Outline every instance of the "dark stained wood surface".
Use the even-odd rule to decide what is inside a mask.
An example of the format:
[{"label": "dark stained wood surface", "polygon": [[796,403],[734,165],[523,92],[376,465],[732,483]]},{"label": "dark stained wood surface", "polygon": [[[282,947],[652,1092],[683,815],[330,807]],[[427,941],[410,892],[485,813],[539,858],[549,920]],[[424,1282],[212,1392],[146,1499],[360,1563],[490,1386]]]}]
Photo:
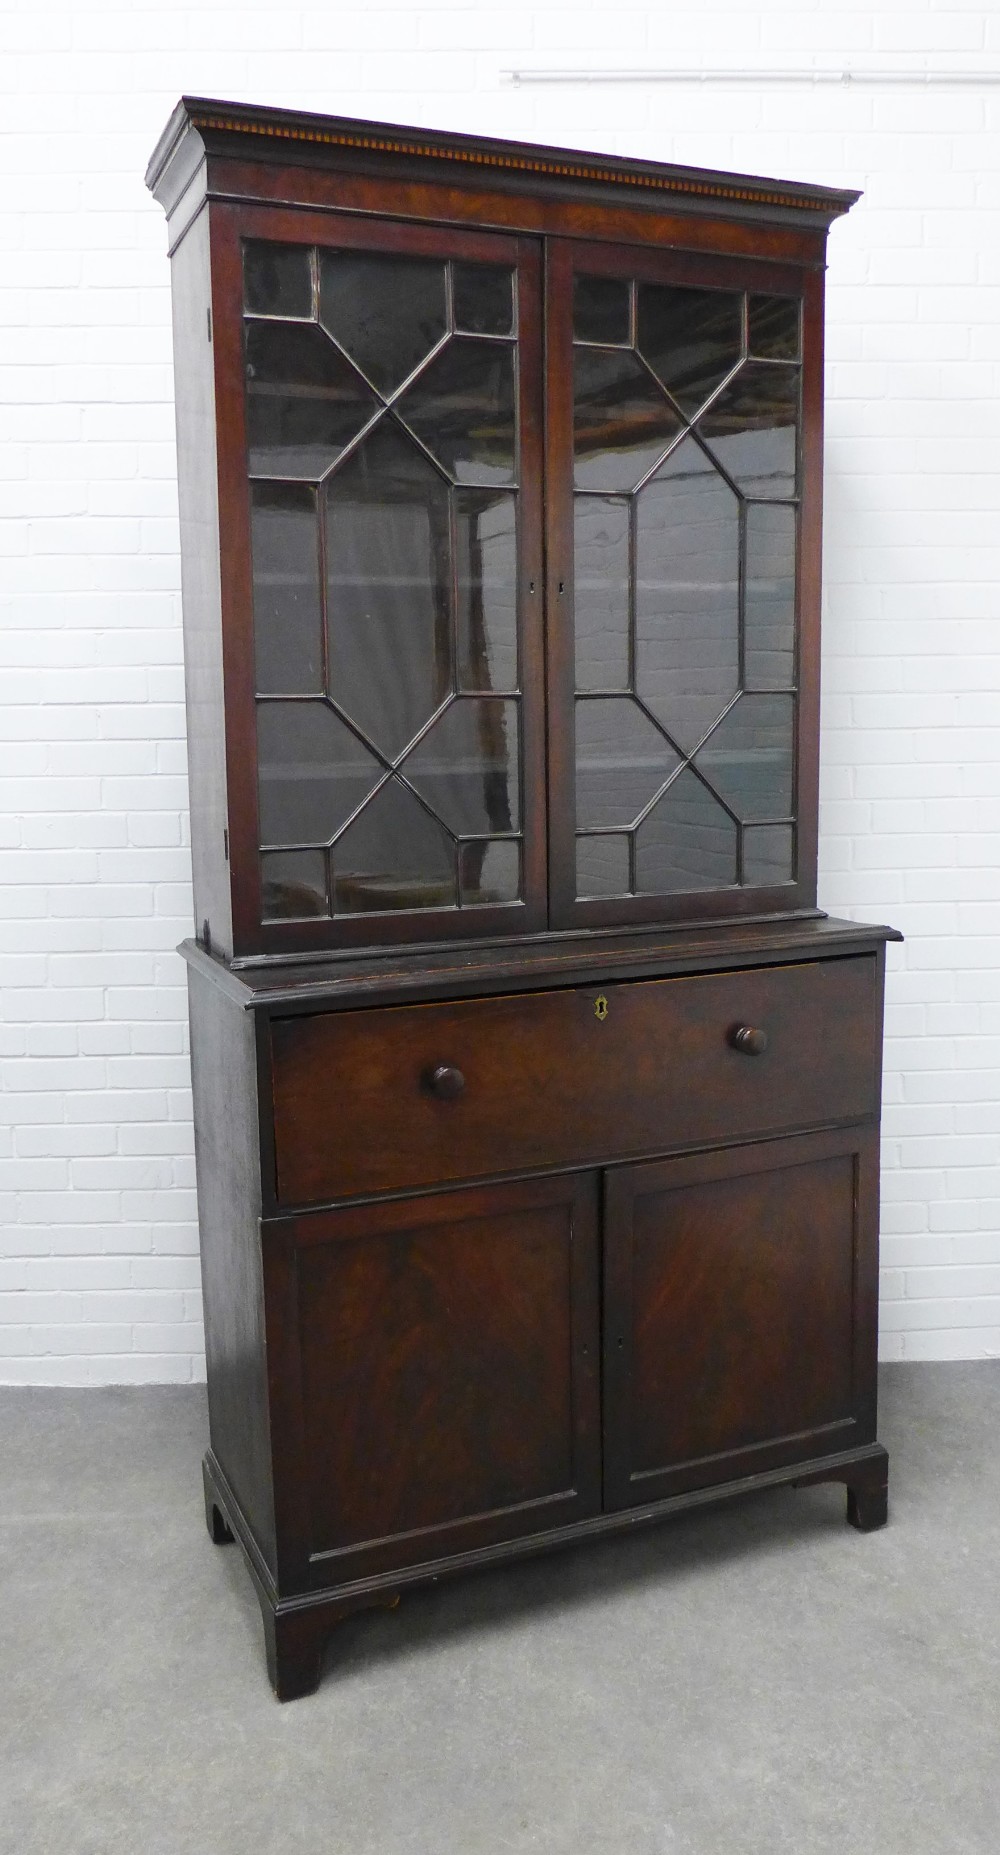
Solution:
[{"label": "dark stained wood surface", "polygon": [[856,1294],[856,1279],[875,1247],[877,1177],[869,1128],[792,1139],[611,1171],[605,1181],[605,1501],[611,1507],[650,1500],[792,1459],[872,1440],[875,1310]]},{"label": "dark stained wood surface", "polygon": [[187,732],[192,862],[197,937],[226,957],[233,952],[231,895],[225,844],[228,810],[222,616],[223,578],[221,573],[215,401],[215,349],[208,330],[211,295],[209,221],[205,211],[172,257],[172,305]]},{"label": "dark stained wood surface", "polygon": [[271,1467],[270,1411],[264,1339],[264,1298],[258,1228],[261,1205],[256,1052],[253,1020],[243,1014],[198,971],[188,973],[199,1224],[206,1341],[210,1433],[213,1451],[240,1503],[247,1526],[272,1574],[278,1565]]},{"label": "dark stained wood surface", "polygon": [[266,1274],[282,1251],[294,1254],[294,1295],[281,1330],[273,1328],[273,1368],[300,1387],[299,1416],[281,1431],[275,1446],[298,1462],[305,1486],[303,1542],[322,1579],[351,1575],[570,1521],[600,1509],[597,1178],[581,1174],[315,1215],[263,1229]]},{"label": "dark stained wood surface", "polygon": [[376,159],[376,169],[393,173],[447,173],[470,186],[482,185],[482,174],[514,180],[537,196],[669,198],[693,210],[708,208],[743,217],[826,226],[859,199],[858,192],[763,177],[420,128],[263,107],[206,98],[183,97],[167,123],[147,166],[146,183],[170,213],[181,189],[189,186],[197,165],[188,152],[191,143],[209,155],[242,155],[272,170],[299,161],[337,170],[353,158]]},{"label": "dark stained wood surface", "polygon": [[707,924],[676,929],[587,931],[465,944],[335,955],[311,961],[268,959],[229,964],[210,957],[192,940],[181,943],[180,954],[245,1010],[313,1011],[350,1009],[374,1001],[399,1002],[413,998],[456,997],[625,977],[655,976],[838,957],[859,952],[880,952],[885,942],[903,939],[898,930],[811,914],[799,917]]},{"label": "dark stained wood surface", "polygon": [[[290,1205],[406,1189],[505,1172],[605,1162],[638,1154],[872,1115],[876,1112],[876,961],[865,956],[842,961],[429,1006],[273,1021],[273,1082],[278,1201]],[[765,1055],[754,1057],[732,1047],[728,1035],[738,1025],[763,1028],[769,1039]],[[454,1099],[440,1100],[428,1079],[441,1064],[461,1069],[466,1085]],[[603,1019],[594,1009],[603,994],[609,1007]]]}]

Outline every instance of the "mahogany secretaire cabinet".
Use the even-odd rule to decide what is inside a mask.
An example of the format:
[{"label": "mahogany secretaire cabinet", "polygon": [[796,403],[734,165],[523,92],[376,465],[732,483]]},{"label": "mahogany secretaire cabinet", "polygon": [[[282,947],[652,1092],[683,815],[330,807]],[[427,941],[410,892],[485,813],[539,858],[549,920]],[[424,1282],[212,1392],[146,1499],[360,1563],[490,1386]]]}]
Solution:
[{"label": "mahogany secretaire cabinet", "polygon": [[211,1436],[204,1474],[211,1535],[240,1542],[261,1600],[271,1680],[286,1699],[314,1687],[332,1623],[422,1581],[629,1527],[693,1505],[779,1482],[843,1481],[856,1527],[886,1518],[886,1454],[876,1440],[877,1157],[884,946],[892,931],[826,918],[816,907],[823,274],[827,228],[856,196],[810,186],[202,100],[184,100],[162,136],[146,178],[168,214],[172,266],[196,939],[187,943]]}]

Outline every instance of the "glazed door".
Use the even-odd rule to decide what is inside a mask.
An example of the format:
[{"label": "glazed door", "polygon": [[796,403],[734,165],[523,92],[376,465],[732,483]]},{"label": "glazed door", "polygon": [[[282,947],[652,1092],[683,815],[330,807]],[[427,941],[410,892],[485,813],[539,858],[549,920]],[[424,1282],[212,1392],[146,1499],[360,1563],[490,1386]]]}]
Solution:
[{"label": "glazed door", "polygon": [[764,263],[552,241],[547,262],[547,469],[550,710],[550,892],[552,925],[581,926],[788,910],[814,902],[822,306],[816,278]]},{"label": "glazed door", "polygon": [[282,951],[531,930],[545,921],[544,717],[541,546],[540,248],[538,241],[321,213],[216,208],[214,247],[224,577],[230,830],[237,951]]},{"label": "glazed door", "polygon": [[874,1440],[877,1307],[877,1133],[867,1128],[798,1137],[609,1171],[605,1183],[604,1487],[606,1508],[638,1505]]},{"label": "glazed door", "polygon": [[464,1190],[315,1214],[265,1227],[263,1237],[272,1381],[283,1401],[273,1443],[284,1536],[297,1541],[291,1576],[304,1583],[328,1584],[556,1527],[600,1509],[598,1174],[584,1174]]}]

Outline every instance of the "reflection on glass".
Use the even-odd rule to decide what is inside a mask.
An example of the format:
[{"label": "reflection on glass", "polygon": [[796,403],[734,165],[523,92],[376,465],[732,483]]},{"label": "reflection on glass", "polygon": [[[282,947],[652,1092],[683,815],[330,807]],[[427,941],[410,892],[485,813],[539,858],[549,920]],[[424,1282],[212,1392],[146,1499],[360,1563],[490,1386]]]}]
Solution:
[{"label": "reflection on glass", "polygon": [[636,891],[645,894],[667,894],[732,886],[737,878],[737,834],[735,824],[689,767],[682,771],[636,832]]},{"label": "reflection on glass", "polygon": [[398,779],[390,779],[348,828],[331,853],[335,914],[346,914],[458,905],[455,846],[444,829]]},{"label": "reflection on glass", "polygon": [[518,700],[459,697],[445,711],[405,761],[402,770],[415,788],[455,835],[480,835],[519,830],[519,789]]},{"label": "reflection on glass", "polygon": [[698,428],[727,472],[745,495],[761,498],[789,498],[796,494],[796,469],[799,369],[793,366],[747,362],[700,418]]},{"label": "reflection on glass", "polygon": [[575,416],[575,478],[577,487],[614,492],[633,489],[681,430],[680,422],[656,384],[633,355],[623,350],[574,349]]},{"label": "reflection on glass", "polygon": [[630,824],[652,799],[679,761],[656,727],[631,698],[579,698],[575,705],[577,826],[581,829]]},{"label": "reflection on glass", "polygon": [[790,882],[794,879],[794,858],[793,827],[789,825],[763,825],[744,827],[743,878],[745,884],[769,886]]},{"label": "reflection on glass", "polygon": [[256,688],[263,694],[321,693],[323,672],[320,573],[315,490],[305,485],[258,482],[251,485],[251,517]]},{"label": "reflection on glass", "polygon": [[262,919],[269,921],[322,917],[328,914],[326,879],[326,853],[322,850],[268,852],[261,855],[262,903]]},{"label": "reflection on glass", "polygon": [[382,767],[324,701],[287,702],[279,701],[258,702],[257,717],[260,837],[262,845],[319,844],[329,841],[382,776]]},{"label": "reflection on glass", "polygon": [[800,329],[800,307],[798,298],[750,295],[748,302],[749,349],[752,356],[777,359],[795,359],[799,357]]},{"label": "reflection on glass", "polygon": [[712,786],[743,821],[786,818],[792,813],[794,717],[794,696],[751,694],[741,696],[697,755],[697,765]]},{"label": "reflection on glass", "polygon": [[327,619],[330,692],[388,758],[398,757],[452,688],[448,490],[438,473],[392,421],[384,420],[331,479],[326,492]]},{"label": "reflection on glass", "polygon": [[246,325],[246,355],[249,464],[252,475],[316,479],[325,472],[376,411],[378,402],[320,329],[312,324],[249,321]]},{"label": "reflection on glass", "polygon": [[520,841],[495,839],[466,842],[460,846],[460,866],[461,898],[463,906],[483,906],[517,901],[521,894],[520,859]]},{"label": "reflection on glass", "polygon": [[503,485],[514,480],[515,411],[513,347],[464,337],[453,339],[396,403],[403,419],[455,482],[466,484]]},{"label": "reflection on glass", "polygon": [[629,838],[623,834],[602,836],[579,836],[576,841],[576,894],[579,899],[624,896],[630,893],[630,871]]},{"label": "reflection on glass", "polygon": [[638,285],[637,330],[639,351],[691,419],[742,357],[742,295],[734,293],[650,284]]},{"label": "reflection on glass", "polygon": [[518,687],[516,498],[513,494],[461,489],[454,491],[458,620],[458,679],[460,690],[511,691]]},{"label": "reflection on glass", "polygon": [[405,256],[344,251],[321,251],[319,255],[319,319],[382,395],[394,392],[446,332],[444,263]]},{"label": "reflection on glass", "polygon": [[630,287],[627,281],[616,278],[576,275],[574,279],[573,302],[573,324],[574,340],[581,342],[612,343],[628,343],[630,339]]},{"label": "reflection on glass", "polygon": [[749,688],[789,688],[794,683],[796,511],[792,506],[750,503],[746,510],[745,681]]},{"label": "reflection on glass", "polygon": [[493,335],[508,335],[512,332],[513,314],[513,275],[509,268],[483,264],[466,264],[455,262],[452,268],[454,316],[456,329],[469,333]]},{"label": "reflection on glass", "polygon": [[638,692],[681,748],[690,753],[736,692],[739,680],[739,523],[737,498],[694,440],[689,437],[676,449],[638,497],[636,557],[636,659]]},{"label": "reflection on glass", "polygon": [[575,559],[574,602],[576,685],[578,690],[626,688],[629,682],[629,502],[579,494],[575,499],[574,530]]},{"label": "reflection on glass", "polygon": [[264,315],[311,318],[313,305],[311,249],[254,240],[244,245],[244,300],[247,311]]}]

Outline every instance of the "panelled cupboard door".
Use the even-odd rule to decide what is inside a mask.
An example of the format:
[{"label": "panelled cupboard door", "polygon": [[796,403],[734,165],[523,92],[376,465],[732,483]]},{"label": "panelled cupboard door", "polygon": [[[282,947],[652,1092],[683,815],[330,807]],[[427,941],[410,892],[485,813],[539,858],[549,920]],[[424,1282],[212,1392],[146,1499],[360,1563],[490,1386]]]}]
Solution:
[{"label": "panelled cupboard door", "polygon": [[822,301],[818,280],[802,271],[759,262],[550,240],[547,256],[547,484],[549,640],[550,920],[557,927],[781,911],[814,903],[821,385]]},{"label": "panelled cupboard door", "polygon": [[317,1213],[263,1228],[272,1383],[298,1389],[283,1405],[273,1437],[278,1501],[295,1503],[304,1581],[327,1583],[454,1553],[584,1518],[600,1509],[598,1174],[581,1173]]},{"label": "panelled cupboard door", "polygon": [[615,1508],[647,1502],[874,1440],[877,1303],[877,1135],[865,1127],[611,1170],[605,1179],[605,1506]]},{"label": "panelled cupboard door", "polygon": [[286,951],[536,929],[545,922],[544,763],[541,538],[541,252],[538,240],[280,208],[220,206],[213,209],[213,266],[232,878],[238,950]]}]

